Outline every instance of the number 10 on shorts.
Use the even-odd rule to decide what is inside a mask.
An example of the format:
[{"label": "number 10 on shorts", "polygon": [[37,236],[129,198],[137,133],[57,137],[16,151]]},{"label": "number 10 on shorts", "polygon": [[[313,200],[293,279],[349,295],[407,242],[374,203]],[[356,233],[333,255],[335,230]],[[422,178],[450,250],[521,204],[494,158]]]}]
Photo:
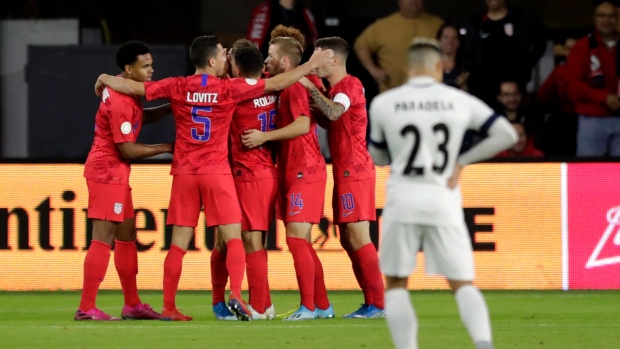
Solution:
[{"label": "number 10 on shorts", "polygon": [[341,199],[342,207],[344,211],[349,211],[354,209],[355,208],[353,196],[351,193],[349,193],[341,195]]}]

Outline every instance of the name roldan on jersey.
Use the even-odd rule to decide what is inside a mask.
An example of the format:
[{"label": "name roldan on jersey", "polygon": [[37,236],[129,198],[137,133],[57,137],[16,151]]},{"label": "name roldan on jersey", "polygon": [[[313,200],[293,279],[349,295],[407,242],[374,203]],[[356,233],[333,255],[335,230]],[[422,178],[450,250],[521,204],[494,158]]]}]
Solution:
[{"label": "name roldan on jersey", "polygon": [[400,111],[404,112],[409,111],[446,111],[453,110],[453,104],[449,101],[436,100],[432,101],[409,101],[397,103],[395,105],[395,113]]},{"label": "name roldan on jersey", "polygon": [[276,100],[275,96],[271,95],[269,95],[267,96],[261,97],[253,100],[255,109],[256,108],[263,107],[267,106],[271,104],[274,104]]},{"label": "name roldan on jersey", "polygon": [[187,95],[187,102],[202,103],[218,103],[218,93],[199,93],[193,92],[195,93],[188,92]]}]

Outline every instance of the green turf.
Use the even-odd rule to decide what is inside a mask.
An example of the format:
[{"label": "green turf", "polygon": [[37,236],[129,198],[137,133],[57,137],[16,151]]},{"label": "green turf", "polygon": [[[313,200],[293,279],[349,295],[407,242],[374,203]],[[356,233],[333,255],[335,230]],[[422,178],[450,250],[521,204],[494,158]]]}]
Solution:
[{"label": "green turf", "polygon": [[[177,298],[179,307],[194,317],[195,321],[183,323],[171,323],[155,321],[127,321],[111,323],[77,322],[72,320],[79,298],[77,292],[28,292],[24,293],[0,292],[0,348],[273,348],[392,348],[385,320],[318,320],[292,323],[280,321],[229,322],[215,321],[211,312],[209,292],[180,292]],[[620,291],[586,292],[486,291],[485,295],[491,310],[494,339],[497,348],[548,348],[593,349],[620,348]],[[446,291],[411,292],[420,323],[419,335],[420,348],[473,348],[466,331],[459,320],[453,297]],[[362,299],[358,292],[330,292],[330,298],[338,315],[354,310]],[[114,315],[119,315],[122,298],[121,292],[101,292],[98,301],[100,308]],[[290,310],[299,300],[296,292],[273,292],[273,299],[278,313]],[[142,298],[157,308],[161,305],[161,292],[141,292]]]}]

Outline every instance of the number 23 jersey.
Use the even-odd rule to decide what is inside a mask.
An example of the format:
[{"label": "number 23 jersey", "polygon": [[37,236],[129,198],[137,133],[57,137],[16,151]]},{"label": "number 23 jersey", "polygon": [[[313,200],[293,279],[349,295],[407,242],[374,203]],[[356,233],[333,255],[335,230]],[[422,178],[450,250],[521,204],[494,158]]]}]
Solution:
[{"label": "number 23 jersey", "polygon": [[407,223],[435,225],[452,225],[463,224],[463,217],[459,187],[453,190],[449,189],[447,184],[456,163],[465,132],[470,129],[478,130],[484,133],[497,116],[486,104],[464,92],[437,82],[429,77],[418,77],[410,80],[402,86],[383,93],[376,97],[370,105],[371,141],[377,146],[386,146],[391,159],[391,172],[387,187],[387,199],[383,214],[385,218]]},{"label": "number 23 jersey", "polygon": [[182,174],[231,174],[230,164],[228,160],[228,140],[232,117],[236,104],[242,101],[261,97],[264,93],[265,80],[241,79],[220,79],[211,75],[203,74],[184,77],[173,77],[154,82],[145,82],[146,99],[151,100],[164,98],[170,101],[175,120],[176,138],[171,170],[171,175]]}]

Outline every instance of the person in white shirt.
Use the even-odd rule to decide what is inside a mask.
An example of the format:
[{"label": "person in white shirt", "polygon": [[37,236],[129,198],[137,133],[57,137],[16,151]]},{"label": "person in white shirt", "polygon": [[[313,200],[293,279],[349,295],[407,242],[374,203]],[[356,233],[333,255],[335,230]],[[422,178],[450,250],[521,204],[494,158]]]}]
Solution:
[{"label": "person in white shirt", "polygon": [[[391,174],[387,186],[387,198],[383,213],[382,236],[380,262],[387,281],[385,300],[386,318],[396,348],[417,348],[417,319],[407,289],[408,277],[415,268],[417,251],[423,249],[427,274],[439,274],[446,277],[456,299],[460,315],[477,349],[493,348],[489,312],[482,293],[473,285],[474,269],[472,245],[464,220],[458,179],[463,166],[491,158],[496,154],[513,146],[517,141],[517,134],[506,119],[494,113],[492,109],[480,100],[460,90],[442,84],[441,49],[437,41],[428,39],[415,39],[409,49],[409,81],[401,86],[378,95],[370,105],[371,140],[370,151],[376,164],[385,166],[391,163]],[[487,135],[485,139],[459,156],[459,151],[465,132],[469,129],[475,129]]]}]

